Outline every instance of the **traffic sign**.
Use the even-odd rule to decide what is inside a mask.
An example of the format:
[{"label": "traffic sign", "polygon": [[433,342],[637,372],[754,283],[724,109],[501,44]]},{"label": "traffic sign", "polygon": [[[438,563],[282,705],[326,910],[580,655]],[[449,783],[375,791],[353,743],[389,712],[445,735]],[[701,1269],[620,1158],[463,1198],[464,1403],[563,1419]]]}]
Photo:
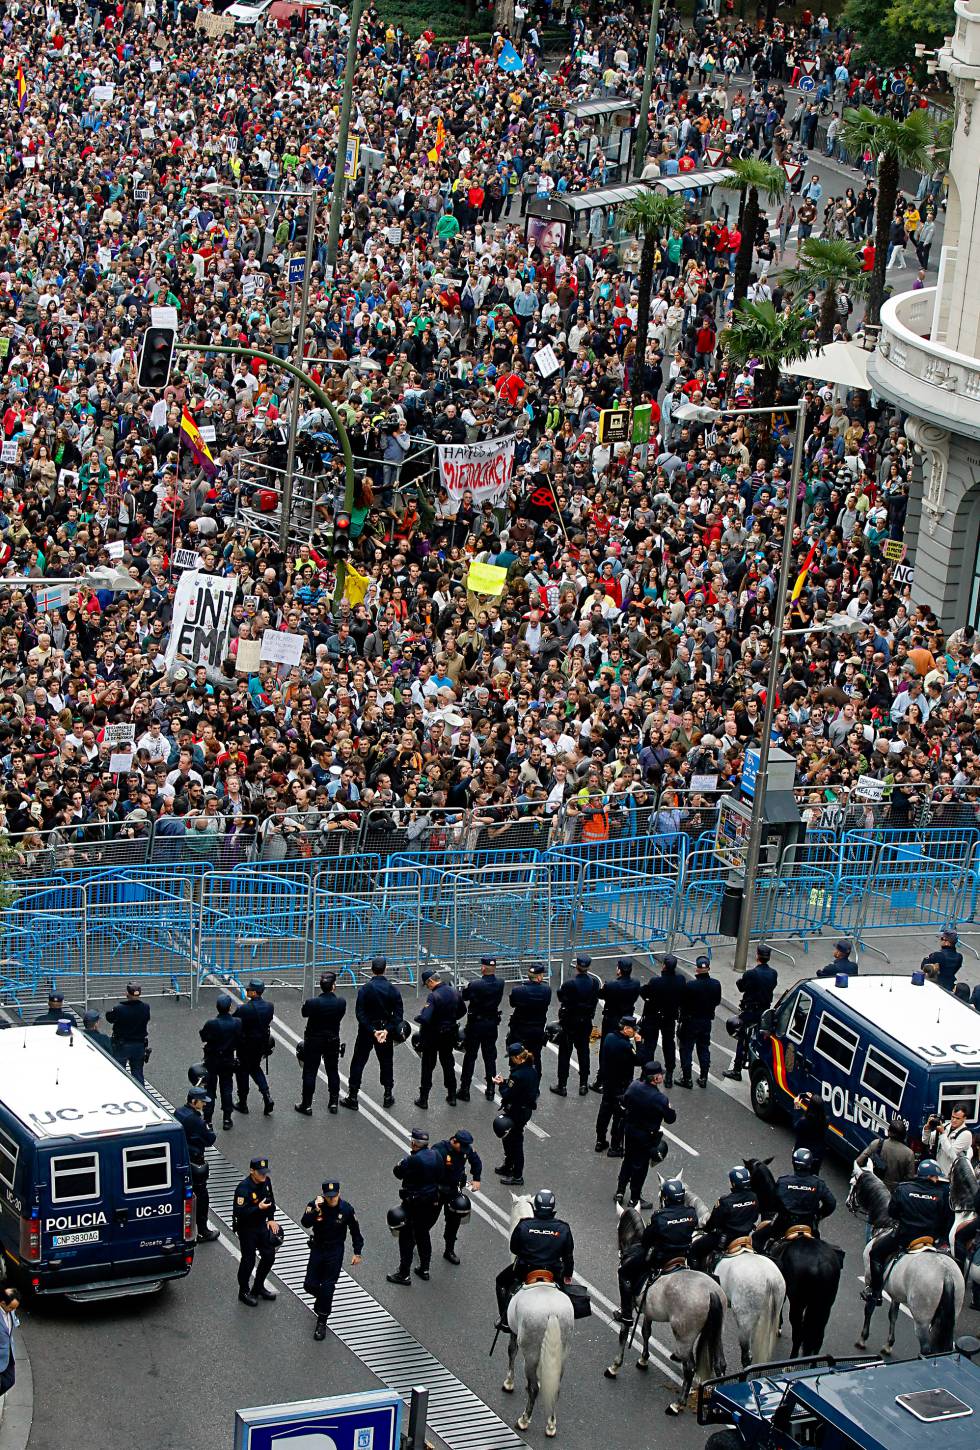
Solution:
[{"label": "traffic sign", "polygon": [[599,443],[615,443],[624,442],[629,438],[631,416],[629,408],[601,410],[599,417],[598,439]]},{"label": "traffic sign", "polygon": [[809,93],[815,89],[815,82],[812,76],[804,75],[798,80],[798,91],[805,93]]},{"label": "traffic sign", "polygon": [[295,257],[290,259],[288,269],[288,281],[290,286],[301,284],[304,280],[305,274],[305,256]]},{"label": "traffic sign", "polygon": [[402,1403],[399,1395],[383,1390],[240,1410],[236,1412],[234,1450],[399,1450]]},{"label": "traffic sign", "polygon": [[751,822],[752,810],[746,803],[731,795],[720,798],[714,850],[716,857],[731,870],[744,871]]},{"label": "traffic sign", "polygon": [[796,179],[803,169],[803,167],[800,163],[788,162],[783,162],[782,167],[790,184]]},{"label": "traffic sign", "polygon": [[814,60],[804,60],[802,63],[802,67],[808,76],[816,69],[817,62]]},{"label": "traffic sign", "polygon": [[759,750],[748,749],[745,753],[740,786],[743,795],[750,799],[754,798],[760,759]]},{"label": "traffic sign", "polygon": [[707,147],[705,154],[710,166],[714,167],[719,163],[724,153],[721,148]]},{"label": "traffic sign", "polygon": [[344,175],[346,179],[352,179],[356,177],[358,168],[360,145],[360,140],[356,138],[348,142],[345,155]]},{"label": "traffic sign", "polygon": [[901,97],[905,95],[906,89],[905,82],[897,78],[892,80],[890,88],[893,95],[897,97]]}]

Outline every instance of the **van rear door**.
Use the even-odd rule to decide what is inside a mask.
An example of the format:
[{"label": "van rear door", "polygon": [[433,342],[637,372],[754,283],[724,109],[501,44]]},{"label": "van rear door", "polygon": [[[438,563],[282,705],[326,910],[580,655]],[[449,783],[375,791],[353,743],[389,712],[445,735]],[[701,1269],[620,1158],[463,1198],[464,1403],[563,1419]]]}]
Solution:
[{"label": "van rear door", "polygon": [[112,1215],[104,1166],[106,1150],[104,1144],[66,1145],[40,1151],[38,1159],[38,1175],[41,1185],[41,1260],[45,1267],[43,1289],[70,1288],[77,1284],[109,1279],[112,1272]]},{"label": "van rear door", "polygon": [[113,1275],[117,1278],[129,1278],[172,1269],[175,1258],[184,1254],[185,1168],[181,1149],[184,1143],[182,1130],[160,1129],[114,1144],[111,1156],[113,1219],[112,1247]]}]

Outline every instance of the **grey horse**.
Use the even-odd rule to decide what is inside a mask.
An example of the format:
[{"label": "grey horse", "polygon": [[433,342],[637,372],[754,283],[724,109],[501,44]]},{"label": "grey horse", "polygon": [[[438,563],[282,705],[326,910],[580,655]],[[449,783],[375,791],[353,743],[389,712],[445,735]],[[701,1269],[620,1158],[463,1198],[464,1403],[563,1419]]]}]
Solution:
[{"label": "grey horse", "polygon": [[786,1296],[786,1285],[779,1268],[769,1257],[746,1247],[721,1256],[715,1268],[715,1274],[726,1296],[737,1326],[742,1366],[765,1363],[772,1359]]},{"label": "grey horse", "polygon": [[[508,1307],[507,1317],[510,1334],[508,1346],[508,1370],[502,1389],[511,1394],[515,1388],[514,1372],[517,1353],[523,1354],[527,1395],[526,1408],[515,1424],[520,1431],[527,1431],[539,1394],[546,1419],[545,1434],[550,1438],[557,1433],[556,1411],[562,1378],[571,1343],[574,1315],[570,1298],[552,1282],[541,1282],[519,1289],[513,1296]],[[510,1221],[510,1235],[521,1220],[533,1216],[532,1199],[526,1195],[513,1197]]]}]

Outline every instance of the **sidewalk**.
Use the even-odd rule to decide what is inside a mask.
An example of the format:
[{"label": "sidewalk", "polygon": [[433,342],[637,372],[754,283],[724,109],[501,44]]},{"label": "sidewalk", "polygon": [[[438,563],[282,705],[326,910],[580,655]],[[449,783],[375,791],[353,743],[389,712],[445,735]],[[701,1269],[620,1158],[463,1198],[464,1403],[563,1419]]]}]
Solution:
[{"label": "sidewalk", "polygon": [[31,1362],[23,1330],[17,1331],[15,1343],[16,1377],[13,1389],[0,1400],[0,1450],[26,1450],[30,1436],[33,1418],[34,1389]]}]

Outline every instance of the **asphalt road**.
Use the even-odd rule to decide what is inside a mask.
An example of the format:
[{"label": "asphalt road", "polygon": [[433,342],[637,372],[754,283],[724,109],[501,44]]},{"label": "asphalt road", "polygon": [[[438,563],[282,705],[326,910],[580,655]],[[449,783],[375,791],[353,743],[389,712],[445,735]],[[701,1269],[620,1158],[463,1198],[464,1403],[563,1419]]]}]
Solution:
[{"label": "asphalt road", "polygon": [[[358,1282],[467,1387],[512,1425],[521,1406],[499,1390],[505,1368],[502,1346],[490,1361],[493,1275],[505,1261],[510,1195],[491,1171],[499,1151],[489,1128],[494,1109],[481,1095],[453,1110],[435,1088],[427,1114],[413,1108],[419,1063],[408,1045],[396,1051],[396,1105],[385,1113],[371,1064],[362,1091],[362,1113],[326,1114],[326,1084],[320,1084],[312,1120],[293,1113],[300,1076],[291,1048],[301,1024],[298,993],[274,992],[280,1038],[270,1072],[277,1108],[269,1120],[255,1110],[219,1136],[218,1149],[244,1172],[253,1153],[268,1153],[279,1205],[295,1220],[323,1177],[337,1176],[357,1210],[367,1239],[365,1263],[354,1272]],[[322,1346],[312,1341],[313,1316],[297,1295],[283,1290],[277,1303],[252,1310],[238,1304],[230,1228],[222,1225],[226,1242],[200,1247],[192,1274],[155,1298],[112,1302],[94,1307],[44,1305],[23,1315],[36,1386],[31,1450],[102,1450],[137,1437],[145,1450],[212,1450],[230,1443],[235,1408],[378,1386],[375,1377],[330,1333]],[[616,1218],[613,1195],[618,1164],[592,1153],[597,1097],[559,1099],[545,1090],[554,1079],[554,1055],[548,1053],[536,1135],[528,1134],[527,1191],[549,1185],[574,1230],[578,1273],[598,1291],[595,1317],[576,1326],[573,1355],[559,1406],[559,1442],[573,1450],[593,1450],[598,1414],[608,1450],[637,1446],[637,1425],[652,1428],[672,1394],[667,1350],[656,1353],[648,1376],[634,1372],[631,1355],[615,1384],[601,1375],[617,1343],[607,1315],[615,1304]],[[383,1217],[397,1196],[391,1169],[418,1120],[436,1137],[468,1125],[487,1166],[476,1211],[460,1236],[461,1268],[442,1260],[438,1236],[431,1283],[400,1289],[384,1281],[397,1259]],[[779,1170],[785,1168],[793,1139],[785,1129],[768,1127],[753,1117],[745,1088],[720,1083],[728,1048],[718,1048],[708,1090],[672,1091],[679,1116],[666,1166],[708,1201],[724,1189],[726,1170],[742,1157],[775,1155]],[[186,1003],[152,1002],[153,1084],[174,1102],[186,1092],[186,1065],[197,1058],[197,1028],[210,1012],[215,992],[207,991],[193,1013]],[[849,1252],[826,1347],[830,1352],[850,1352],[860,1317],[858,1294],[863,1227],[840,1207],[827,1235]],[[705,1433],[687,1416],[670,1424],[677,1450],[703,1445]],[[842,1204],[847,1182],[841,1167],[831,1161],[825,1173]],[[897,1353],[915,1353],[910,1322],[902,1316]],[[531,1445],[545,1444],[542,1424],[522,1437]],[[960,1327],[976,1333],[980,1318],[966,1310]],[[730,1366],[738,1367],[737,1347],[726,1334]]]}]

